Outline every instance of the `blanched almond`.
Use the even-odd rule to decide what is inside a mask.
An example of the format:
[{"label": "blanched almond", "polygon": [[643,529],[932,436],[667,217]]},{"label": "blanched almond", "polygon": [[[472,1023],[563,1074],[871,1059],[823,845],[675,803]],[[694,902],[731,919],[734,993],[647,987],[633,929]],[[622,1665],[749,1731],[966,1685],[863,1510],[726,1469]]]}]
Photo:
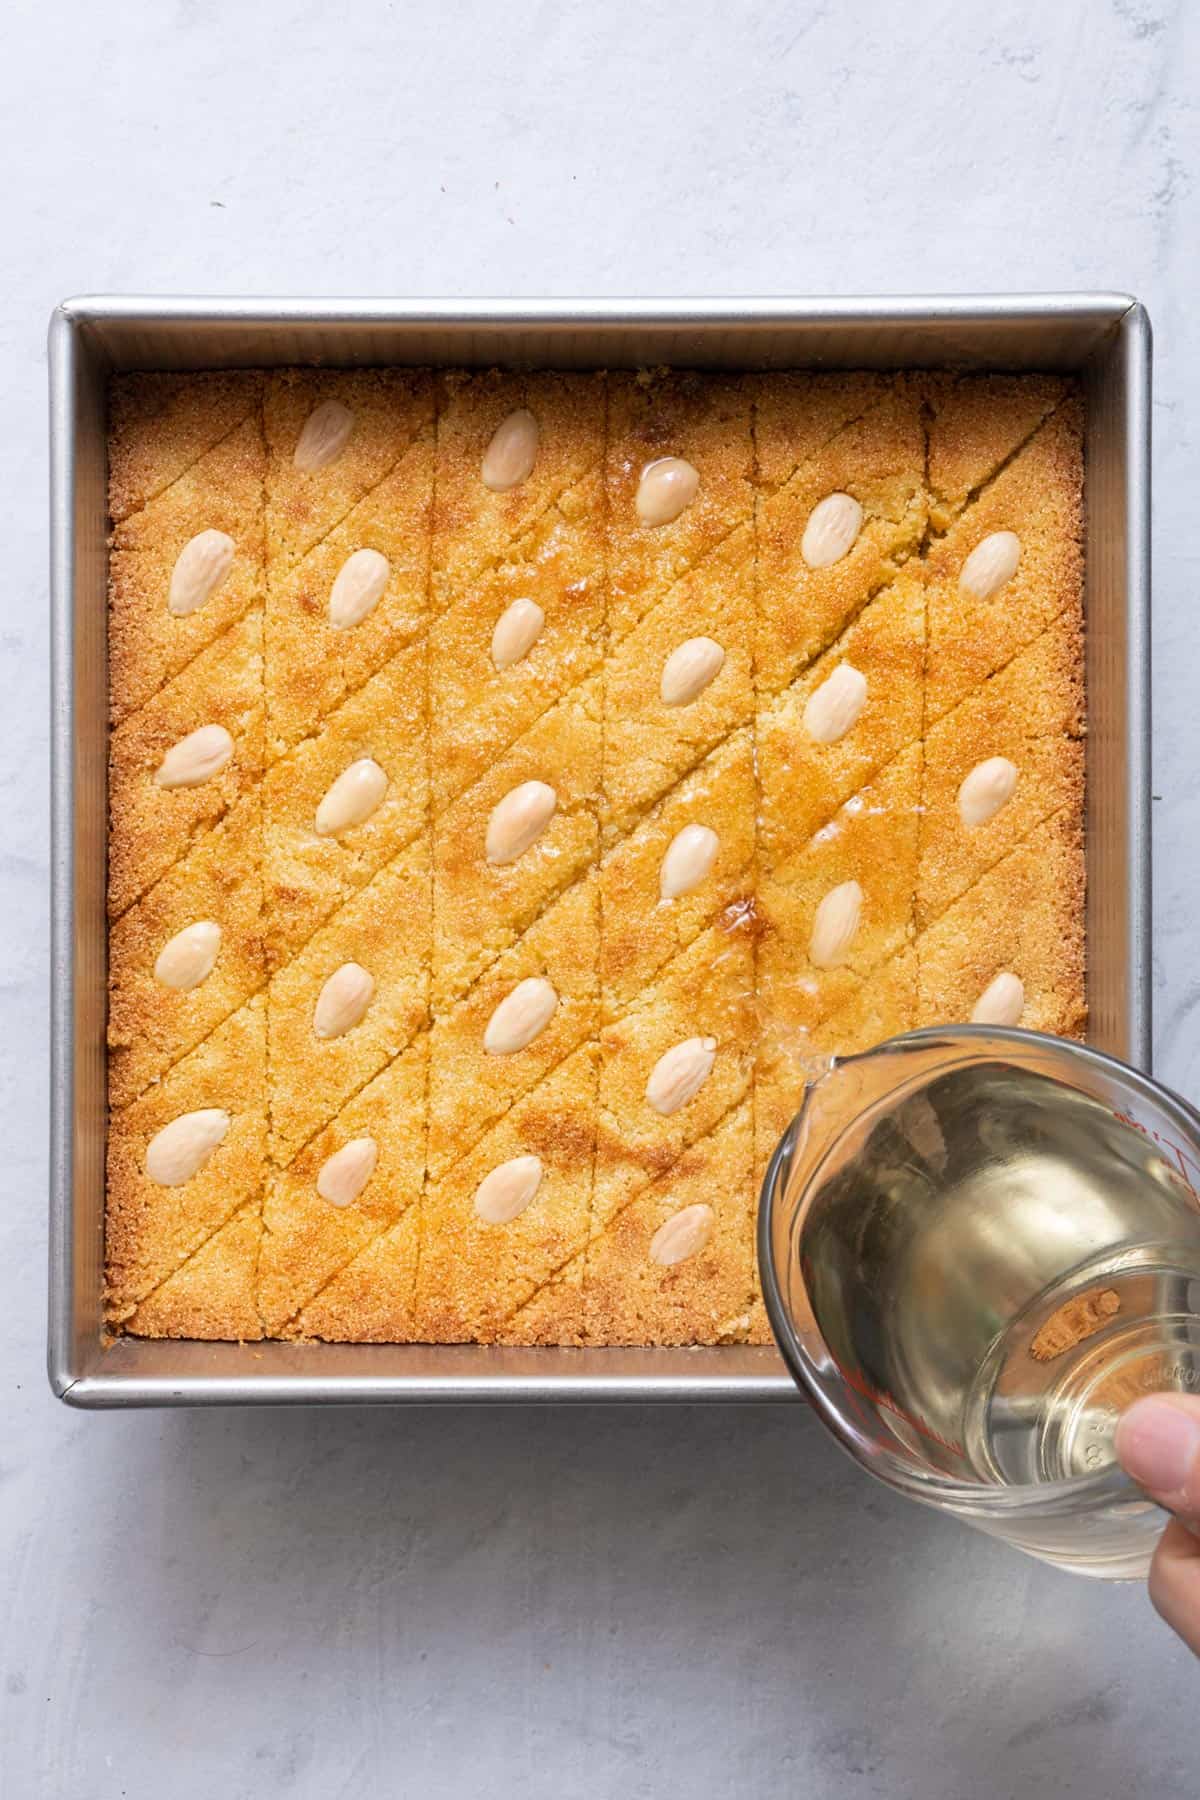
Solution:
[{"label": "blanched almond", "polygon": [[856,543],[863,525],[863,508],[851,495],[840,491],[829,494],[815,506],[809,516],[801,542],[801,555],[808,566],[814,568],[829,567],[843,559]]},{"label": "blanched almond", "polygon": [[822,744],[831,744],[842,739],[856,723],[866,703],[868,689],[865,677],[849,663],[842,663],[810,695],[804,710],[803,723],[810,736]]},{"label": "blanched almond", "polygon": [[348,630],[358,625],[373,611],[385,591],[390,574],[390,563],[380,552],[369,548],[361,548],[351,554],[339,571],[331,590],[328,609],[329,622],[335,630]]},{"label": "blanched almond", "polygon": [[163,945],[156,960],[153,974],[160,983],[178,991],[188,991],[200,985],[212,971],[218,957],[222,936],[221,927],[213,921],[198,921],[180,930]]},{"label": "blanched almond", "polygon": [[313,1027],[316,1037],[325,1040],[341,1037],[360,1023],[375,996],[376,984],[369,972],[356,962],[350,961],[340,966],[323,984],[314,1009]]},{"label": "blanched almond", "polygon": [[986,823],[997,814],[1012,796],[1018,777],[1017,767],[1005,757],[993,757],[977,764],[964,779],[958,791],[957,803],[962,823],[970,829]]},{"label": "blanched almond", "polygon": [[316,1184],[318,1196],[338,1208],[349,1206],[357,1199],[374,1173],[378,1159],[378,1148],[375,1140],[368,1135],[348,1142],[324,1161],[318,1174]]},{"label": "blanched almond", "polygon": [[980,996],[971,1013],[971,1023],[1012,1027],[1019,1023],[1025,1004],[1025,993],[1022,981],[1013,973],[1006,971],[996,976]]},{"label": "blanched almond", "polygon": [[544,610],[530,598],[519,598],[512,602],[498,620],[493,633],[491,651],[493,663],[497,670],[504,670],[523,659],[540,637],[545,625]]},{"label": "blanched almond", "polygon": [[352,763],[333,782],[318,806],[315,818],[315,829],[320,836],[335,836],[368,820],[381,803],[388,789],[388,777],[372,758],[361,758]]},{"label": "blanched almond", "polygon": [[666,457],[651,462],[642,469],[635,500],[636,511],[641,524],[651,527],[659,527],[674,521],[696,498],[700,479],[698,470],[687,460],[679,457]]},{"label": "blanched almond", "polygon": [[960,571],[959,586],[980,600],[987,600],[1012,578],[1018,568],[1021,552],[1020,538],[1012,531],[1000,531],[985,536],[967,556]]},{"label": "blanched almond", "polygon": [[536,1155],[519,1155],[497,1166],[479,1184],[474,1197],[474,1206],[477,1216],[486,1223],[496,1225],[509,1223],[526,1210],[538,1191],[543,1175],[543,1164]]},{"label": "blanched almond", "polygon": [[659,1058],[651,1072],[646,1085],[645,1096],[649,1104],[663,1116],[670,1116],[684,1107],[699,1091],[713,1068],[717,1045],[714,1037],[694,1037],[676,1044]]},{"label": "blanched almond", "polygon": [[689,705],[707,688],[720,672],[725,659],[725,653],[721,645],[711,638],[702,636],[686,640],[671,653],[663,667],[660,684],[660,694],[663,704],[673,706]]},{"label": "blanched almond", "polygon": [[231,759],[234,747],[233,738],[223,726],[208,725],[199,728],[180,740],[167,751],[155,776],[156,783],[166,789],[188,788],[201,785],[218,775]]},{"label": "blanched almond", "polygon": [[354,426],[354,416],[350,409],[336,399],[329,399],[316,407],[306,420],[295,449],[293,460],[295,468],[305,473],[312,473],[330,464],[343,450]]},{"label": "blanched almond", "polygon": [[830,969],[840,965],[848,951],[858,928],[864,894],[857,881],[851,880],[832,888],[823,898],[816,909],[810,942],[810,959],[817,968]]},{"label": "blanched almond", "polygon": [[165,1126],[151,1139],[146,1152],[145,1169],[149,1179],[159,1185],[171,1187],[184,1185],[201,1170],[227,1134],[231,1121],[229,1113],[220,1108],[206,1108],[182,1114]]},{"label": "blanched almond", "polygon": [[485,850],[487,861],[494,865],[508,865],[518,860],[541,835],[557,810],[557,797],[554,789],[544,782],[529,780],[510,790],[492,811],[486,831]]},{"label": "blanched almond", "polygon": [[481,466],[481,476],[484,486],[495,492],[506,492],[523,483],[531,473],[536,460],[540,436],[538,422],[527,408],[512,411],[495,430],[484,453]]},{"label": "blanched almond", "polygon": [[175,616],[186,616],[202,608],[227,578],[234,560],[235,546],[233,539],[220,530],[208,529],[191,538],[181,551],[172,571],[168,595],[168,608]]},{"label": "blanched almond", "polygon": [[660,867],[660,893],[663,900],[671,900],[694,891],[710,873],[719,849],[719,838],[711,828],[696,824],[689,824],[676,834],[662,860]]},{"label": "blanched almond", "polygon": [[531,1044],[548,1025],[558,1006],[558,996],[552,984],[543,978],[526,978],[519,983],[493,1011],[484,1034],[484,1049],[490,1055],[506,1055],[516,1053]]},{"label": "blanched almond", "polygon": [[710,1239],[715,1222],[715,1214],[711,1206],[701,1203],[685,1207],[663,1223],[653,1236],[649,1249],[649,1259],[660,1266],[671,1267],[688,1259],[703,1249]]}]

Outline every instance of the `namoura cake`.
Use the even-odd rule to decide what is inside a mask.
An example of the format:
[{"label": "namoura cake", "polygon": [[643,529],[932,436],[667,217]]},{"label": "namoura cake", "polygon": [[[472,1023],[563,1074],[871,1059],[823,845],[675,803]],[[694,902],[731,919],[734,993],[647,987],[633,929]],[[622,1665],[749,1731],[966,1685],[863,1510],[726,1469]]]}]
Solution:
[{"label": "namoura cake", "polygon": [[110,399],[110,955],[107,1309],[112,1330],[148,1336],[590,1345],[767,1342],[753,1250],[757,1185],[812,1067],[916,1025],[974,1019],[1076,1035],[1084,1028],[1082,412],[1073,383],[1045,376],[287,370],[118,377]]}]

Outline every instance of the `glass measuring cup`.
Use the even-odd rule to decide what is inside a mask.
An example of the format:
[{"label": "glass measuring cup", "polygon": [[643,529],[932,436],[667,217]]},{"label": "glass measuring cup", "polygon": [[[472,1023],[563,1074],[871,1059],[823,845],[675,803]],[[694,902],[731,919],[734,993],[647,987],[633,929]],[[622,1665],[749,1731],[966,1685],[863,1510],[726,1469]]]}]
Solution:
[{"label": "glass measuring cup", "polygon": [[763,1294],[777,1341],[796,1381],[835,1437],[862,1466],[891,1486],[1059,1566],[1094,1576],[1127,1577],[1144,1573],[1166,1516],[1117,1467],[1111,1443],[1120,1412],[1142,1393],[1200,1389],[1200,1114],[1168,1091],[1104,1053],[1032,1032],[969,1026],[915,1031],[840,1062],[810,1085],[766,1172],[758,1220]]}]

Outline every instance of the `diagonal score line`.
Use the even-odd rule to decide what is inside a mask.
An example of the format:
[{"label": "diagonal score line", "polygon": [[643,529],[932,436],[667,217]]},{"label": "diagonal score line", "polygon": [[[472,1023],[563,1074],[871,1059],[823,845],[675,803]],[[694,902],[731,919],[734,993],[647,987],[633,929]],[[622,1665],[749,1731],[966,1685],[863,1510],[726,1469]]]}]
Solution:
[{"label": "diagonal score line", "polygon": [[225,432],[211,442],[159,488],[145,497],[141,504],[118,518],[110,512],[109,516],[114,527],[118,528],[141,516],[151,506],[164,497],[208,456],[228,442],[261,407],[260,399],[256,396],[242,416]]},{"label": "diagonal score line", "polygon": [[[259,579],[243,610],[214,638],[200,647],[181,664],[168,675],[134,707],[124,714],[118,724],[123,727],[130,720],[135,718],[172,683],[187,671],[198,658],[221,641],[236,624],[240,623],[255,606],[262,608],[264,619],[264,664],[265,651],[267,600],[272,583],[269,559],[267,555],[264,529],[263,553],[259,565]],[[422,433],[418,432],[409,440],[404,449],[382,476],[359,496],[339,519],[324,532],[304,554],[287,567],[285,573],[290,576],[299,571],[307,561],[345,521],[358,507],[366,503],[395,473],[420,438]],[[395,654],[410,646],[419,633],[414,633],[407,643],[398,647]],[[345,699],[365,685],[365,681],[346,692]],[[305,741],[309,737],[319,734],[320,724],[314,731],[306,734],[304,739],[298,739],[297,742]],[[211,448],[216,449],[235,433],[230,432]],[[269,458],[269,449],[263,433],[264,461]],[[239,431],[252,415],[248,414],[234,429]],[[387,657],[372,674],[378,673],[392,658]]]},{"label": "diagonal score line", "polygon": [[[465,575],[457,580],[453,597],[443,610],[449,612],[468,591],[492,575],[515,567],[527,559],[527,551],[531,541],[539,532],[550,512],[561,509],[563,501],[592,478],[598,469],[603,473],[604,465],[602,456],[586,461],[581,470],[547,496],[540,507],[528,517],[518,532],[507,539],[504,547],[487,555]],[[431,592],[430,609],[432,614],[434,602]]]},{"label": "diagonal score line", "polygon": [[[313,728],[290,743],[271,763],[271,768],[283,760],[302,744],[320,735],[336,711],[361,692],[399,656],[425,642],[427,656],[429,634],[434,621],[432,590],[434,532],[431,525],[429,536],[430,548],[426,574],[426,605],[424,619],[409,638],[357,683],[346,688],[338,699],[334,712],[319,720]],[[561,508],[561,504],[591,473],[590,468],[580,480],[557,490],[529,523],[528,528],[510,543],[512,558],[494,557],[484,564],[472,583],[526,560],[528,550],[549,513]],[[286,572],[290,579],[337,528],[336,524],[303,558],[297,560]],[[404,459],[403,455],[375,487],[384,485]],[[450,602],[442,616],[447,616],[458,604],[463,596],[461,592]],[[539,719],[566,695],[559,695],[538,715]],[[436,481],[436,448],[431,489],[431,501]],[[377,490],[373,487],[355,506],[363,504]]]},{"label": "diagonal score line", "polygon": [[807,455],[793,464],[788,474],[773,484],[762,477],[758,456],[758,419],[760,403],[756,397],[752,403],[752,431],[755,467],[755,483],[757,491],[772,499],[794,483],[799,475],[806,473],[819,458],[845,433],[850,431],[891,399],[895,391],[890,384],[885,384],[875,398],[859,411],[843,421],[816,444]]},{"label": "diagonal score line", "polygon": [[[177,679],[188,671],[197,659],[218,644],[257,606],[265,608],[266,575],[265,520],[262,553],[258,565],[258,577],[244,607],[226,626],[162,679],[136,706],[132,707],[113,723],[112,729],[117,729],[136,717]],[[252,407],[240,421],[184,469],[153,498],[157,500],[167,494],[182,479],[244,427],[254,415]],[[260,403],[260,442],[263,453],[264,472],[268,454],[265,433],[261,425],[261,407]],[[145,510],[144,506],[117,523],[122,525]],[[260,482],[260,510],[263,505]],[[111,571],[108,582],[111,588]]]},{"label": "diagonal score line", "polygon": [[[427,1176],[419,1193],[415,1194],[399,1215],[377,1231],[334,1269],[306,1299],[276,1325],[270,1336],[279,1340],[327,1291],[338,1279],[408,1220],[415,1208],[418,1213],[418,1237],[417,1256],[414,1268],[414,1297],[419,1270],[422,1216],[427,1186]],[[264,1223],[264,1231],[278,1236],[270,1226]]]},{"label": "diagonal score line", "polygon": [[[978,887],[998,867],[1031,842],[1047,826],[1064,814],[1079,811],[1073,800],[1067,800],[1044,815],[1000,854],[994,857],[978,870],[967,885],[935,913],[920,923],[919,934],[926,933]],[[1050,733],[1039,739],[1027,740],[1032,742],[1045,741],[1049,738],[1067,743],[1081,741],[1069,737],[1063,733]]]},{"label": "diagonal score line", "polygon": [[[606,869],[619,852],[641,828],[658,818],[671,804],[678,792],[691,778],[704,770],[734,738],[745,732],[753,733],[753,717],[736,723],[650,802],[624,835],[602,854],[598,866],[601,880]],[[724,909],[723,905],[714,903],[710,912],[686,944],[678,944],[648,968],[648,978],[655,980],[673,959],[682,954],[717,921]],[[603,927],[604,895],[601,888],[601,919]],[[602,938],[600,967],[605,967]],[[753,858],[747,867],[754,867]]]},{"label": "diagonal score line", "polygon": [[[868,606],[896,581],[902,570],[915,561],[924,572],[929,549],[958,525],[1005,470],[1014,463],[1070,399],[1071,395],[1063,395],[1005,455],[981,482],[971,490],[943,531],[939,532],[933,527],[929,514],[928,500],[935,492],[928,481],[929,439],[927,424],[925,435],[925,472],[926,526],[923,537],[913,546],[895,545],[887,558],[880,579],[870,586],[857,607],[839,626],[835,634],[822,643],[776,694],[782,694],[804,678],[857,621]],[[807,469],[822,451],[818,451],[797,469]],[[848,429],[876,408],[872,407],[842,429]],[[902,519],[886,521],[900,530],[906,522]],[[785,483],[765,494],[768,499],[781,491]],[[839,431],[824,442],[823,450],[839,436]],[[758,516],[756,507],[755,524],[757,537]],[[758,545],[756,540],[755,554],[757,567]]]},{"label": "diagonal score line", "polygon": [[[256,1196],[253,1192],[234,1203],[217,1225],[204,1233],[183,1258],[136,1300],[130,1316],[160,1292],[171,1281],[186,1270],[200,1253],[227,1227],[238,1214],[256,1204]],[[258,1189],[257,1200],[260,1212],[265,1191],[265,1184]],[[264,1130],[265,1126],[265,1104],[264,1100]]]},{"label": "diagonal score line", "polygon": [[[435,427],[436,414],[432,404],[427,415],[423,415],[419,424],[412,427],[403,447],[379,477],[358,495],[299,555],[273,565],[269,552],[265,558],[268,582],[277,574],[281,577],[291,576],[335,533],[356,510],[373,496],[393,475],[414,447]],[[269,491],[264,493],[264,535],[267,519],[274,509],[274,497]],[[266,444],[268,470],[271,465],[271,443],[266,437],[264,412],[264,437]]]},{"label": "diagonal score line", "polygon": [[[782,696],[806,677],[818,661],[830,651],[859,620],[870,605],[895,583],[911,562],[921,562],[919,542],[910,543],[903,539],[891,547],[888,555],[882,562],[878,578],[870,583],[852,610],[840,621],[832,634],[822,638],[818,646],[807,656],[780,688],[759,690],[774,699]],[[899,531],[905,521],[889,521]]]},{"label": "diagonal score line", "polygon": [[[500,1328],[509,1323],[555,1283],[569,1264],[582,1254],[586,1258],[580,1299],[586,1302],[588,1264],[592,1247],[609,1234],[616,1223],[652,1186],[669,1181],[681,1160],[710,1141],[739,1109],[747,1104],[751,1092],[749,1080],[747,1086],[702,1135],[686,1145],[667,1170],[658,1175],[648,1177],[635,1188],[605,1222],[600,1232],[590,1231],[586,1241],[578,1244],[551,1269],[518,1304],[505,1314],[500,1323]],[[592,1225],[596,1221],[592,1208]]]},{"label": "diagonal score line", "polygon": [[138,1089],[119,1105],[110,1107],[110,1118],[115,1121],[123,1117],[130,1107],[146,1095],[151,1087],[160,1084],[193,1053],[200,1050],[240,1011],[269,988],[270,977],[265,977],[244,993],[198,1037],[181,1048],[173,1058],[149,1075]]},{"label": "diagonal score line", "polygon": [[[260,1188],[258,1192],[238,1202],[216,1227],[205,1233],[181,1261],[142,1295],[136,1302],[130,1315],[131,1319],[192,1265],[208,1246],[242,1214],[254,1208],[260,1225],[259,1250],[262,1236],[261,1222],[265,1188]],[[252,1289],[256,1313],[265,1338],[266,1334],[257,1302],[257,1255]],[[128,1322],[123,1322],[123,1328],[128,1330]]]},{"label": "diagonal score line", "polygon": [[938,490],[933,489],[928,480],[928,439],[927,444],[927,491],[952,508],[953,517],[943,530],[939,531],[930,525],[929,542],[939,541],[949,534],[996,481],[1024,452],[1074,396],[1067,392],[1048,409],[1029,431],[1020,438],[979,483],[969,490],[963,501],[955,506]]},{"label": "diagonal score line", "polygon": [[[266,770],[243,770],[245,784],[222,809],[215,818],[194,822],[188,829],[184,844],[174,859],[146,882],[119,912],[107,912],[109,929],[146,897],[160,882],[181,866],[204,839],[226,822],[235,806],[241,805],[260,789]],[[253,608],[249,606],[183,667],[162,684],[148,700],[146,706],[162,695],[185,675],[199,657],[217,650],[242,629]],[[106,769],[106,799],[109,827],[111,832],[113,742],[145,709],[144,705],[127,714],[108,734]],[[258,653],[259,677],[265,677],[265,654],[261,648]],[[261,698],[251,707],[251,712],[262,708],[265,723],[265,710]],[[229,767],[239,767],[235,760]]]},{"label": "diagonal score line", "polygon": [[[1073,595],[1035,637],[1019,647],[934,721],[934,728],[940,727],[973,702],[1022,655],[1032,650],[1054,631],[1075,602]],[[798,859],[850,800],[876,781],[916,744],[924,745],[928,735],[925,725],[925,682],[923,677],[922,729],[919,736],[907,739],[864,777],[846,800],[838,803],[793,855],[792,861]],[[842,631],[783,688],[770,694],[770,705],[772,709],[802,685],[822,657],[836,650],[873,601],[881,598],[896,583],[894,575],[854,616]],[[1036,733],[1021,741],[1036,741],[1040,738],[1060,736],[1069,741],[1078,741],[1087,735],[1086,724],[1082,731]],[[927,671],[929,645],[927,587],[926,601],[925,667]],[[757,716],[761,717],[768,708],[760,708]],[[922,805],[924,798],[924,787],[922,782]],[[785,870],[789,864],[778,865]]]},{"label": "diagonal score line", "polygon": [[257,607],[264,607],[264,594],[260,591],[261,583],[256,582],[254,591],[249,595],[243,608],[229,619],[225,627],[199,647],[180,664],[165,675],[158,683],[139,703],[112,720],[110,730],[122,729],[130,721],[135,719],[179,678],[186,674],[198,659],[217,645]]},{"label": "diagonal score line", "polygon": [[[345,688],[332,711],[317,721],[313,728],[295,739],[264,769],[264,775],[292,755],[303,745],[321,736],[340,710],[387,670],[397,658],[423,645],[428,657],[430,630],[434,622],[432,600],[428,600],[425,619],[404,642],[400,644],[359,682]],[[511,566],[518,566],[523,560],[531,539],[549,511],[556,509],[574,489],[569,487],[560,491],[539,515],[536,524],[515,543]],[[594,671],[590,671],[570,687],[554,697],[541,712],[497,753],[503,754],[536,724],[587,680]],[[483,575],[501,570],[511,564],[497,560],[485,567]],[[446,805],[452,804],[475,783],[469,784]],[[447,616],[459,602],[461,594],[450,605],[443,616]],[[432,556],[427,571],[427,588],[432,578]],[[293,565],[292,574],[302,564]]]}]

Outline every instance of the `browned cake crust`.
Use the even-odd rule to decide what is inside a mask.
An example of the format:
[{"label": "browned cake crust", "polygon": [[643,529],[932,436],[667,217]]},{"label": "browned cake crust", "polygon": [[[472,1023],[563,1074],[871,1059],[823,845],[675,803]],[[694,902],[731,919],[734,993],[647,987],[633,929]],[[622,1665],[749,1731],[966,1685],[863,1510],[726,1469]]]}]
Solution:
[{"label": "browned cake crust", "polygon": [[[915,1024],[965,1019],[998,990],[1024,1025],[1075,1036],[1085,1029],[1081,411],[1072,383],[1044,376],[286,371],[120,377],[110,402],[110,1129],[106,1259],[112,1328],[147,1336],[598,1345],[769,1342],[754,1256],[754,1215],[764,1166],[813,1070]],[[695,497],[670,519],[643,517],[644,471],[662,458],[685,458],[696,474]],[[502,854],[511,796],[530,782],[554,791],[529,843]],[[188,588],[176,571],[199,540],[215,574]],[[492,641],[502,617],[528,634],[510,659]]]}]

